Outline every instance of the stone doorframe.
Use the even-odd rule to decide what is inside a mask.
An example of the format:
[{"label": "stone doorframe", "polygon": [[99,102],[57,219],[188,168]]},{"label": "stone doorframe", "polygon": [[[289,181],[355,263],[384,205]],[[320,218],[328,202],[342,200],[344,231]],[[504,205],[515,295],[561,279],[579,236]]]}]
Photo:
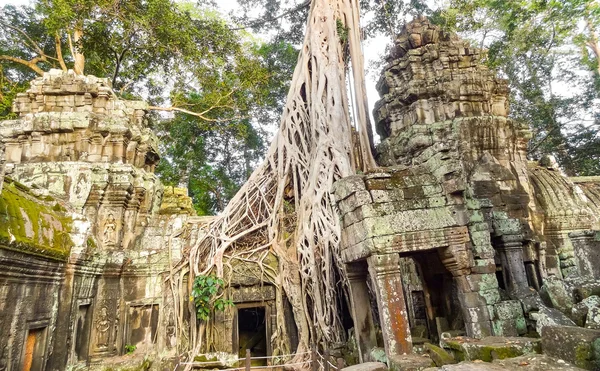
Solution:
[{"label": "stone doorframe", "polygon": [[238,312],[239,309],[252,308],[259,307],[264,308],[265,312],[265,331],[267,351],[267,356],[271,356],[272,352],[271,335],[272,337],[271,328],[271,308],[266,301],[261,302],[247,302],[239,303],[235,304],[233,313],[232,330],[232,354],[238,354],[239,346],[239,335]]},{"label": "stone doorframe", "polygon": [[92,351],[91,346],[91,341],[92,329],[93,325],[92,320],[94,309],[94,300],[90,298],[88,299],[78,299],[74,307],[74,316],[75,320],[71,334],[71,346],[69,350],[69,357],[68,364],[73,365],[79,363],[78,357],[76,353],[76,345],[78,334],[77,328],[79,312],[80,307],[88,305],[88,311],[87,316],[90,316],[89,321],[90,321],[89,326],[87,337],[88,337],[87,345],[87,349],[88,359]]},{"label": "stone doorframe", "polygon": [[[369,303],[367,280],[370,276],[376,296],[385,351],[387,355],[405,354],[412,353],[412,340],[408,315],[403,290],[401,273],[399,263],[401,253],[372,254],[365,259],[344,264],[348,278],[351,309],[360,362],[370,361],[370,351],[377,346],[374,323]],[[458,295],[467,335],[477,338],[493,335],[491,318],[485,298],[480,294],[481,290],[498,290],[495,275],[478,273],[474,269],[475,265],[468,236],[462,234],[450,239],[451,245],[420,250],[436,250],[443,264],[452,275],[454,281],[458,288]]]},{"label": "stone doorframe", "polygon": [[[115,342],[117,347],[117,354],[120,355],[124,352],[125,345],[131,344],[131,327],[130,318],[131,308],[140,307],[147,307],[151,308],[155,305],[158,306],[158,322],[157,329],[160,327],[162,306],[163,304],[161,298],[148,298],[148,299],[126,302],[125,305],[125,311],[119,315],[120,320],[122,324],[120,329],[121,333],[117,338]],[[158,334],[156,339],[152,339],[152,342],[158,344],[159,342]]]},{"label": "stone doorframe", "polygon": [[376,254],[370,256],[365,260],[345,264],[346,274],[349,280],[350,302],[360,362],[366,362],[370,360],[370,352],[377,344],[374,325],[374,321],[369,303],[369,297],[367,279],[371,278],[376,297],[385,350],[387,355],[412,353],[412,340],[410,332],[410,328],[403,290],[399,262],[400,258],[398,253]]},{"label": "stone doorframe", "polygon": [[[47,361],[48,337],[48,327],[50,323],[50,319],[46,318],[47,319],[34,320],[28,321],[24,329],[24,339],[20,359],[20,369],[23,370],[25,365],[24,364],[26,356],[26,351],[29,334],[32,330],[41,330],[42,334],[39,341],[41,342],[42,362],[40,370],[45,370]],[[33,350],[37,349],[37,345]],[[36,355],[34,353],[33,357]]]}]

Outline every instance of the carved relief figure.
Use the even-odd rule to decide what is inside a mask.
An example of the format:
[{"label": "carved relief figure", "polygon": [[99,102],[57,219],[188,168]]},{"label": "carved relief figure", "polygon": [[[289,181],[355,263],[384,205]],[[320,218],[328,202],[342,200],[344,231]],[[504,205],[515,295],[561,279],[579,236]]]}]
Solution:
[{"label": "carved relief figure", "polygon": [[109,337],[109,330],[111,327],[110,321],[107,314],[107,307],[101,307],[100,317],[96,324],[96,328],[97,332],[96,334],[97,340],[97,346],[102,348],[108,347]]},{"label": "carved relief figure", "polygon": [[116,243],[116,221],[113,214],[109,213],[107,221],[106,220],[105,225],[103,235],[103,240],[104,244],[112,244]]}]

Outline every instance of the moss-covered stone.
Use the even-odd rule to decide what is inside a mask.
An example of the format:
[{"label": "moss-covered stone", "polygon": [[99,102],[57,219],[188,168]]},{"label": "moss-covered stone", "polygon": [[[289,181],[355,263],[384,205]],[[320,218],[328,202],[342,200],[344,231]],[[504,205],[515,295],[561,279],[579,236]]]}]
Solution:
[{"label": "moss-covered stone", "polygon": [[50,201],[43,200],[30,194],[29,189],[21,184],[10,179],[6,178],[0,198],[0,247],[25,253],[60,260],[67,260],[73,243],[69,235],[72,221],[70,217],[66,215],[61,207],[57,208],[54,200]]},{"label": "moss-covered stone", "polygon": [[424,347],[426,351],[436,366],[440,367],[444,365],[456,363],[456,360],[447,352],[443,349],[430,343],[425,343]]}]

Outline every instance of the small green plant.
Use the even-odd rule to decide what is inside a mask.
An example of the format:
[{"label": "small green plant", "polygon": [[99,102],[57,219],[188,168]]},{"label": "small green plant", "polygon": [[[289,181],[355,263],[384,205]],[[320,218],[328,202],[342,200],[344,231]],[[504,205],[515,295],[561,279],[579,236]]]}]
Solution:
[{"label": "small green plant", "polygon": [[336,19],[336,29],[340,40],[342,44],[345,44],[348,40],[349,32],[349,28],[345,26],[341,20],[340,19]]},{"label": "small green plant", "polygon": [[132,354],[136,349],[137,348],[136,345],[126,344],[125,347],[125,353],[128,354]]},{"label": "small green plant", "polygon": [[224,311],[227,306],[232,306],[233,302],[230,300],[225,300],[221,297],[216,298],[220,289],[224,284],[223,280],[212,273],[211,275],[201,275],[196,277],[193,282],[192,293],[190,300],[193,300],[196,308],[197,319],[206,321],[209,317],[212,309],[220,311]]}]

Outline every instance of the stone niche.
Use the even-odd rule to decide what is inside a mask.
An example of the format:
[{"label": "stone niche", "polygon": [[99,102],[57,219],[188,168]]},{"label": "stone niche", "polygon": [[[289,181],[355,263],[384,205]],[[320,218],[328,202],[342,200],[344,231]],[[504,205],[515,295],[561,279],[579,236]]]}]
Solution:
[{"label": "stone niche", "polygon": [[[592,251],[587,256],[594,259],[597,247],[591,230],[597,227],[599,193],[595,180],[571,180],[562,175],[549,158],[530,163],[526,157],[526,147],[530,134],[525,125],[508,118],[508,84],[481,64],[481,52],[454,34],[443,31],[423,17],[407,24],[397,37],[377,87],[382,99],[375,104],[376,129],[382,140],[377,148],[379,168],[368,173],[345,178],[335,183],[332,192],[336,200],[342,223],[341,255],[348,279],[356,341],[362,362],[371,359],[370,351],[378,345],[377,334],[380,329],[387,357],[410,352],[426,338],[435,341],[459,335],[477,338],[492,336],[520,336],[540,329],[547,324],[572,324],[569,305],[561,308],[558,291],[574,296],[580,272],[598,270],[575,258],[575,251]],[[368,305],[376,301],[376,311]]]},{"label": "stone niche", "polygon": [[168,356],[176,354],[172,297],[163,288],[164,272],[179,259],[186,243],[183,236],[174,236],[174,232],[183,228],[195,214],[186,190],[169,188],[162,206],[164,187],[153,172],[158,161],[157,140],[147,125],[145,102],[118,100],[106,79],[53,70],[32,81],[29,91],[18,95],[13,107],[19,119],[0,122],[4,176],[0,205],[0,285],[0,369],[57,370],[105,362],[106,358],[124,354],[126,345],[135,346],[142,352],[150,349]]}]

